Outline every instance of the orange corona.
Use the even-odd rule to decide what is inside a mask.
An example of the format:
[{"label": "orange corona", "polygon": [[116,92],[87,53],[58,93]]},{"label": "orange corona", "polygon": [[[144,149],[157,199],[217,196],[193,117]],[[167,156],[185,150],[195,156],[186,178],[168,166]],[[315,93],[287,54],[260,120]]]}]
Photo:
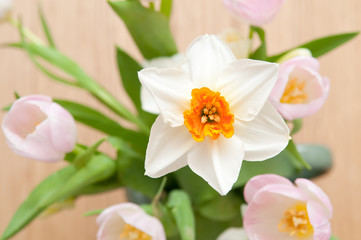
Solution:
[{"label": "orange corona", "polygon": [[208,88],[204,87],[199,89],[193,89],[192,92],[191,106],[190,110],[186,110],[183,114],[184,118],[184,123],[188,129],[192,136],[194,140],[200,142],[204,140],[206,136],[210,136],[214,140],[218,138],[221,134],[228,138],[232,137],[234,133],[233,122],[234,124],[234,115],[230,112],[228,103],[223,96],[221,96],[219,92],[214,92]]}]

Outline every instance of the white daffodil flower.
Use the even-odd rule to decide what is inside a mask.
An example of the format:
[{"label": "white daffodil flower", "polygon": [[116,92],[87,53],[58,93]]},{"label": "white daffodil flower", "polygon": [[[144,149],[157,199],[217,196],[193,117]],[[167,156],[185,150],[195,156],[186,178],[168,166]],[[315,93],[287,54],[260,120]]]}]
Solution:
[{"label": "white daffodil flower", "polygon": [[[162,68],[177,67],[183,64],[186,60],[186,56],[183,54],[176,54],[170,57],[160,57],[149,60],[145,60],[142,64],[143,68],[151,67]],[[159,110],[158,107],[149,91],[145,88],[141,86],[141,91],[140,93],[142,108],[145,111],[155,114],[159,114]]]},{"label": "white daffodil flower", "polygon": [[251,161],[261,161],[277,155],[287,146],[289,139],[289,130],[283,119],[267,100],[270,93],[277,79],[278,65],[271,63],[246,59],[237,60],[228,46],[215,35],[206,35],[198,38],[189,46],[186,54],[188,59],[182,67],[174,68],[147,68],[139,71],[139,78],[142,84],[150,91],[158,106],[160,113],[152,127],[146,155],[145,165],[146,175],[155,178],[167,174],[187,165],[197,174],[205,180],[217,191],[223,195],[230,191],[239,174],[243,159]]}]

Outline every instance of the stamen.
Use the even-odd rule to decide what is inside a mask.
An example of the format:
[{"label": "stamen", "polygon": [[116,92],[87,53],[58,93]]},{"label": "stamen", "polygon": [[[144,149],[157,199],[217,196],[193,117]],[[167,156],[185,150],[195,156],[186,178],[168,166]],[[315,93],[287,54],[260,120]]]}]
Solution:
[{"label": "stamen", "polygon": [[299,104],[303,103],[307,101],[308,96],[305,91],[305,87],[306,83],[305,81],[300,81],[296,78],[292,78],[294,79],[289,80],[286,87],[282,97],[280,101],[283,103],[295,104]]},{"label": "stamen", "polygon": [[152,237],[146,233],[133,226],[129,224],[125,224],[124,228],[120,236],[119,237],[120,240],[152,240]]}]

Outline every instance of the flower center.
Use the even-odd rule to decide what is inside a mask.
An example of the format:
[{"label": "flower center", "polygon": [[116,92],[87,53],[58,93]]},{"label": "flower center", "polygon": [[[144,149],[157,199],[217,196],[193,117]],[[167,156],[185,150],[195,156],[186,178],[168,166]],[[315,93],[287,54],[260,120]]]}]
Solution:
[{"label": "flower center", "polygon": [[194,140],[200,142],[204,140],[206,136],[210,136],[214,140],[218,138],[222,134],[227,138],[233,137],[234,131],[233,125],[234,121],[234,116],[229,110],[229,105],[223,96],[221,96],[219,92],[214,92],[208,88],[204,87],[199,89],[193,89],[192,92],[191,106],[190,110],[186,110],[183,114],[184,118],[184,123],[188,129],[192,136]]},{"label": "flower center", "polygon": [[306,102],[308,96],[307,95],[304,90],[306,83],[305,81],[300,81],[296,78],[292,78],[294,79],[289,80],[286,87],[282,97],[280,101],[283,103],[296,104],[300,104]]},{"label": "flower center", "polygon": [[122,232],[119,237],[120,240],[152,240],[152,237],[146,233],[133,226],[129,224],[125,224],[124,228]]},{"label": "flower center", "polygon": [[308,237],[312,235],[314,230],[313,229],[312,225],[310,223],[307,211],[307,208],[305,203],[299,203],[285,211],[283,217],[279,223],[278,228],[279,232],[288,232],[290,236],[295,236],[299,238],[306,237]]}]

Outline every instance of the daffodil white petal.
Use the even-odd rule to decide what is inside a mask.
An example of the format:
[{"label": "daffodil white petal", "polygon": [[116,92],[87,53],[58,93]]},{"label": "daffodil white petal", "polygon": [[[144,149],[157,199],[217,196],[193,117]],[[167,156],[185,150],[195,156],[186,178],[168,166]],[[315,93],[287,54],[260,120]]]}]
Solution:
[{"label": "daffodil white petal", "polygon": [[290,138],[289,135],[289,130],[285,122],[278,112],[274,109],[272,105],[267,101],[264,106],[254,120],[248,122],[236,121],[234,125],[235,130],[235,134],[244,144],[245,154],[243,159],[250,161],[261,161],[273,157],[282,151],[288,144]]},{"label": "daffodil white petal", "polygon": [[141,85],[140,93],[142,109],[145,111],[155,114],[159,114],[159,109],[152,95],[147,89],[142,86]]},{"label": "daffodil white petal", "polygon": [[144,87],[145,86],[154,98],[165,123],[169,123],[173,128],[184,124],[183,113],[189,106],[189,101],[191,98],[192,85],[189,77],[181,68],[163,68],[159,69],[155,68],[148,68],[142,70],[138,73],[139,79]]},{"label": "daffodil white petal", "polygon": [[218,37],[214,35],[206,35],[201,37],[200,37],[193,41],[188,48],[186,54],[188,58],[188,66],[184,66],[184,69],[189,69],[192,81],[196,87],[205,87],[214,88],[215,84],[220,77],[223,69],[232,62],[236,60],[236,59],[230,48]]},{"label": "daffodil white petal", "polygon": [[216,141],[208,138],[201,142],[197,143],[197,146],[192,149],[188,155],[188,159],[187,159],[189,167],[198,175],[202,177],[212,187],[222,195],[226,195],[231,189],[238,177],[244,155],[244,147],[242,141],[236,137],[228,138],[221,136]]},{"label": "daffodil white petal", "polygon": [[196,143],[191,136],[189,132],[185,126],[175,127],[171,127],[167,124],[165,124],[162,120],[160,115],[156,120],[152,127],[150,137],[149,143],[147,149],[145,163],[146,176],[147,175],[154,178],[159,177],[183,167],[187,164],[185,155]]},{"label": "daffodil white petal", "polygon": [[271,63],[246,59],[241,59],[232,63],[223,71],[222,80],[217,83],[217,89],[226,99],[229,102],[231,111],[237,119],[244,121],[250,121],[255,118],[267,100],[278,77],[278,64]]}]

